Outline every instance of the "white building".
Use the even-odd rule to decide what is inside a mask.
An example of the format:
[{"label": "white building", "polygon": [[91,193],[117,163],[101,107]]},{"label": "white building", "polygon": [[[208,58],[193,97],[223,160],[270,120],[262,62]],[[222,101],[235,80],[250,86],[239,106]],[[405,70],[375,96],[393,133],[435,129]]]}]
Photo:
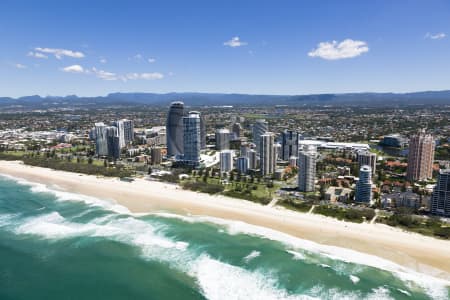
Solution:
[{"label": "white building", "polygon": [[270,175],[274,173],[276,164],[276,157],[274,143],[274,134],[270,132],[261,135],[260,138],[260,167],[261,175],[264,176]]},{"label": "white building", "polygon": [[315,187],[316,167],[316,163],[317,155],[316,148],[312,146],[308,146],[310,147],[305,147],[305,149],[299,152],[298,163],[298,190],[304,192],[309,192],[314,191]]},{"label": "white building", "polygon": [[224,173],[230,172],[233,168],[233,151],[231,150],[224,150],[220,152],[220,170],[221,174]]}]

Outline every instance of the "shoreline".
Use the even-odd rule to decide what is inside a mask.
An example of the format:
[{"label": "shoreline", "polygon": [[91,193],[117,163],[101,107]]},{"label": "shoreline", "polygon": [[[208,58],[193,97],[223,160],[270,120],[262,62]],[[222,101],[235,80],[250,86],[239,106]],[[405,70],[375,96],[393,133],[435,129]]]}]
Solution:
[{"label": "shoreline", "polygon": [[450,281],[450,241],[442,240],[410,232],[380,224],[361,224],[342,221],[320,215],[303,213],[289,210],[281,207],[268,207],[248,201],[222,196],[216,196],[183,190],[179,186],[168,183],[138,179],[132,182],[123,182],[116,178],[106,178],[36,167],[27,166],[17,161],[0,161],[0,174],[8,175],[51,186],[55,185],[67,192],[82,194],[112,201],[124,206],[134,213],[169,212],[182,215],[206,216],[235,221],[240,221],[253,225],[275,230],[292,236],[329,246],[335,246],[353,250],[385,259],[412,270]]}]

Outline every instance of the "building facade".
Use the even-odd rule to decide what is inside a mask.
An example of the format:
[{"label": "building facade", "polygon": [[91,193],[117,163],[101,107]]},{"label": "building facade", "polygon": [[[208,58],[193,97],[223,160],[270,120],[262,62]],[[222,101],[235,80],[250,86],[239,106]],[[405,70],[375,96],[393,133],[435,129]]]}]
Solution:
[{"label": "building facade", "polygon": [[265,132],[267,133],[260,135],[260,171],[262,176],[266,176],[271,175],[275,172],[276,161],[275,160],[276,156],[275,152],[274,141],[275,137],[273,133],[269,132]]},{"label": "building facade", "polygon": [[259,151],[260,143],[260,139],[261,135],[265,134],[269,129],[268,122],[263,119],[258,119],[260,120],[256,120],[255,124],[253,125],[252,134],[253,143],[257,146],[256,147],[257,152]]},{"label": "building facade", "polygon": [[233,168],[233,152],[230,150],[224,150],[220,152],[220,170],[221,174],[230,172]]},{"label": "building facade", "polygon": [[200,161],[201,140],[200,119],[200,113],[195,111],[191,111],[186,117],[183,117],[183,160],[186,164],[194,166],[198,166]]},{"label": "building facade", "polygon": [[167,154],[169,156],[179,156],[183,154],[183,136],[184,138],[183,129],[184,102],[172,102],[169,109],[167,117],[166,126],[166,132]]},{"label": "building facade", "polygon": [[360,168],[359,177],[359,179],[357,183],[356,182],[355,201],[358,202],[370,204],[372,200],[372,171],[370,166],[366,165]]},{"label": "building facade", "polygon": [[438,177],[436,186],[435,186],[431,200],[431,213],[437,215],[445,216],[446,217],[450,217],[450,168],[445,170],[441,170]]},{"label": "building facade", "polygon": [[376,171],[376,167],[377,155],[367,150],[361,150],[357,152],[357,160],[360,168],[365,165],[369,165],[371,167],[372,171],[372,175],[374,175]]},{"label": "building facade", "polygon": [[157,165],[161,164],[162,160],[162,149],[160,147],[156,147],[151,149],[151,165]]},{"label": "building facade", "polygon": [[257,152],[253,149],[248,149],[248,151],[246,151],[246,156],[248,159],[248,169],[255,170],[258,168],[258,161]]},{"label": "building facade", "polygon": [[95,123],[94,132],[96,148],[96,155],[99,156],[106,156],[108,155],[108,151],[107,130],[107,126],[102,122],[98,122],[100,123]]},{"label": "building facade", "polygon": [[117,127],[119,139],[120,141],[120,147],[123,148],[134,140],[134,122],[131,120],[123,119],[114,122],[114,126]]},{"label": "building facade", "polygon": [[423,181],[432,178],[433,164],[435,148],[435,142],[433,136],[425,133],[423,130],[416,135],[412,136],[409,143],[408,161],[407,172],[407,179],[412,182],[417,181]]},{"label": "building facade", "polygon": [[222,129],[217,129],[215,134],[216,146],[216,150],[223,151],[221,150],[226,150],[230,149],[230,131],[227,129],[226,129],[220,128]]},{"label": "building facade", "polygon": [[285,161],[289,160],[291,156],[297,156],[298,154],[299,146],[298,148],[299,135],[297,132],[290,130],[285,130],[282,134],[281,138],[282,152],[281,150],[282,155],[280,158]]},{"label": "building facade", "polygon": [[249,161],[248,157],[244,157],[242,156],[237,158],[236,167],[237,170],[242,174],[246,174],[248,173],[249,165]]},{"label": "building facade", "polygon": [[317,156],[317,152],[315,147],[309,146],[299,152],[298,159],[298,190],[302,192],[311,192],[315,190],[316,165]]}]

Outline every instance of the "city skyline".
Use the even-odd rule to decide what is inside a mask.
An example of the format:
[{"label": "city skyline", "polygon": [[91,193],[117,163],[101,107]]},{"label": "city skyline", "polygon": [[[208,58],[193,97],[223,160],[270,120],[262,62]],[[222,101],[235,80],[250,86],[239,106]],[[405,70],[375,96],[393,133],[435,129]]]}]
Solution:
[{"label": "city skyline", "polygon": [[31,94],[96,96],[116,92],[182,92],[187,91],[262,94],[300,94],[360,92],[407,92],[421,90],[440,90],[448,88],[445,78],[449,78],[450,62],[446,58],[449,51],[450,3],[436,0],[427,2],[392,3],[388,1],[380,1],[368,4],[353,1],[344,7],[329,1],[311,4],[288,2],[283,6],[267,2],[254,2],[200,3],[194,7],[188,3],[136,2],[130,5],[101,2],[53,5],[50,1],[39,2],[39,6],[25,2],[7,1],[0,6],[0,28],[4,41],[0,54],[0,80],[4,83],[2,96],[18,97]]}]

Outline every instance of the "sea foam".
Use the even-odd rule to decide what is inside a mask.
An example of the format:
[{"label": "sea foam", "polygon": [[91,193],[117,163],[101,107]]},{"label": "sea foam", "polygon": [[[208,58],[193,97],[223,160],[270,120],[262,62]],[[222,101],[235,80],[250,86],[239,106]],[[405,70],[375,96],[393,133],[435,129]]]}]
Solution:
[{"label": "sea foam", "polygon": [[[271,229],[246,223],[241,221],[233,221],[214,217],[198,216],[181,216],[169,213],[154,213],[154,215],[169,218],[177,218],[191,223],[198,222],[203,222],[212,223],[224,227],[230,235],[243,234],[252,235],[280,242],[294,249],[300,249],[319,254],[332,259],[371,267],[388,271],[394,274],[406,284],[414,283],[418,285],[427,292],[428,295],[434,299],[448,299],[448,293],[447,289],[450,285],[449,281],[418,272],[399,265],[391,261],[372,255],[359,252],[354,250],[333,246],[320,244],[299,238]],[[374,291],[375,294],[380,291]]]},{"label": "sea foam", "polygon": [[118,213],[125,214],[130,214],[130,211],[124,206],[120,205],[116,203],[112,200],[105,200],[85,195],[63,191],[57,186],[50,186],[40,183],[32,182],[25,179],[4,174],[0,174],[3,177],[12,180],[21,185],[29,186],[31,192],[36,193],[47,193],[53,195],[57,201],[72,201],[85,203],[85,204],[98,207]]}]

